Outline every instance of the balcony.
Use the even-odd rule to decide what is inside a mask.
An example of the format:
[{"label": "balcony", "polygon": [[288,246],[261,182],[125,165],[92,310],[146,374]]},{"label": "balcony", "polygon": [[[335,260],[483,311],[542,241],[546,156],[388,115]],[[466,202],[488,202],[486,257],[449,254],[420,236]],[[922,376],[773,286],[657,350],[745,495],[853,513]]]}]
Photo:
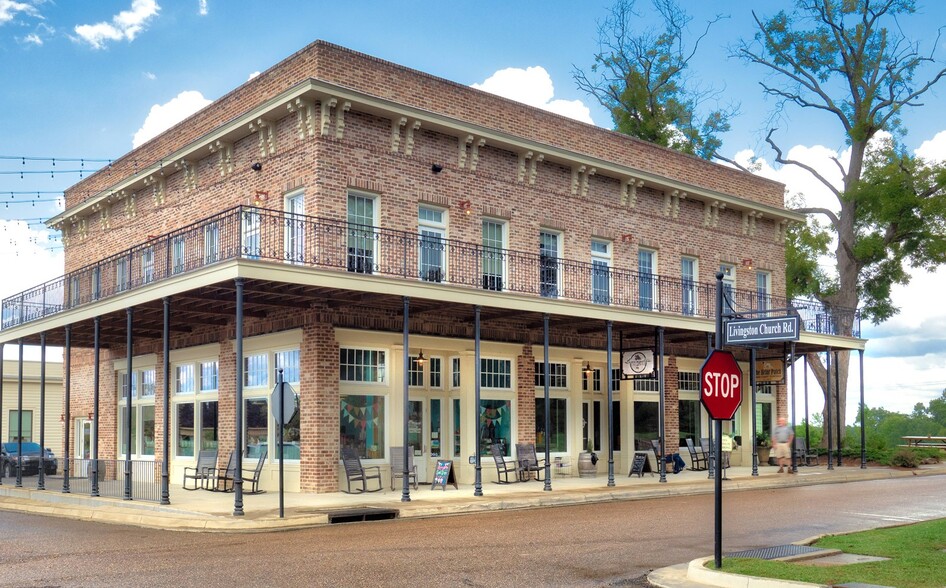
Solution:
[{"label": "balcony", "polygon": [[[608,267],[601,263],[588,263],[406,232],[251,207],[236,207],[147,242],[6,299],[2,302],[2,329],[11,328],[112,297],[228,260],[242,259],[405,280],[412,280],[463,288],[505,292],[666,314],[712,319],[715,313],[716,284]],[[736,313],[754,318],[797,313],[806,332],[833,335],[851,332],[854,337],[860,337],[860,319],[857,310],[830,308],[809,300],[793,300],[749,290],[727,289],[726,314]]]}]

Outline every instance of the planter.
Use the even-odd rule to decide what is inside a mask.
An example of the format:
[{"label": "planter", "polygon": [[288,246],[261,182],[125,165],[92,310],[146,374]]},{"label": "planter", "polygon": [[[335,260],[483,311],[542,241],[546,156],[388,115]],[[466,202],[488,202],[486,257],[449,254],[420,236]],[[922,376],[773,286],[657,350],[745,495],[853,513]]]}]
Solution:
[{"label": "planter", "polygon": [[767,465],[769,462],[771,447],[755,447],[758,455],[758,461],[759,465]]},{"label": "planter", "polygon": [[579,478],[591,478],[596,477],[597,470],[596,469],[596,459],[594,459],[592,454],[588,452],[581,452],[579,455],[578,466]]}]

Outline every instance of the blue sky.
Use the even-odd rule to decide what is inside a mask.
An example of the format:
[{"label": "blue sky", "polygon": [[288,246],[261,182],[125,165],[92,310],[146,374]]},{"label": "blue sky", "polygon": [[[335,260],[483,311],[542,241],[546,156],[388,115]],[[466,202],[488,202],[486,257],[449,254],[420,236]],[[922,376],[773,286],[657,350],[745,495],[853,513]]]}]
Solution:
[{"label": "blue sky", "polygon": [[[606,16],[610,2],[546,0],[458,2],[349,0],[345,2],[270,0],[98,0],[91,2],[60,0],[0,0],[0,130],[0,155],[92,159],[115,158],[131,149],[134,135],[163,115],[184,116],[179,110],[213,100],[318,38],[465,84],[479,84],[537,102],[582,101],[595,125],[610,127],[610,117],[593,99],[579,91],[572,80],[573,67],[590,67],[597,47],[597,23]],[[897,290],[895,297],[905,311],[885,325],[864,331],[874,341],[868,346],[867,403],[905,412],[946,388],[946,347],[942,335],[946,314],[934,315],[932,294],[946,286],[944,273],[916,276],[913,286]],[[683,0],[695,32],[715,13],[729,16],[712,28],[691,68],[693,77],[720,90],[723,101],[738,103],[740,112],[724,141],[723,153],[730,157],[750,149],[767,161],[762,170],[817,202],[814,185],[798,174],[770,167],[773,155],[762,142],[775,102],[763,98],[758,81],[764,73],[728,57],[728,47],[755,32],[747,2],[723,0],[712,3]],[[47,235],[38,223],[58,212],[55,196],[35,192],[60,191],[77,181],[80,162],[0,160],[0,175],[0,259],[8,271],[0,290],[2,298],[61,274],[61,249],[55,236]],[[826,160],[824,155],[844,151],[844,141],[835,121],[824,115],[795,109],[778,123],[777,140],[798,157]],[[905,112],[906,145],[930,157],[946,158],[946,118],[946,83],[923,99],[924,107]],[[918,15],[900,20],[900,25],[928,54],[936,38],[936,26],[946,22],[946,3],[927,0]],[[757,4],[760,16],[769,16],[792,2],[773,0]],[[501,70],[535,68],[530,79],[517,70],[493,78]],[[637,0],[642,13],[650,12],[648,0]],[[946,53],[942,38],[935,54],[941,60]],[[19,177],[18,171],[44,172]]]}]

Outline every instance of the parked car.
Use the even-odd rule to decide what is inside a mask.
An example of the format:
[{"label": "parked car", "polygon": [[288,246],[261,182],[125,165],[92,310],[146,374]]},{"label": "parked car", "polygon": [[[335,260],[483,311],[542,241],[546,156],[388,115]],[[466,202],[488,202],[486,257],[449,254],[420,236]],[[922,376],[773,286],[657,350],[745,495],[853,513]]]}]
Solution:
[{"label": "parked car", "polygon": [[[30,442],[22,442],[22,472],[23,476],[37,475],[39,471],[40,455],[44,454],[44,465],[46,475],[53,475],[57,472],[58,464],[56,457],[50,449],[43,450],[38,443]],[[7,442],[0,445],[0,466],[4,477],[11,478],[16,476],[18,457],[18,449],[20,445],[18,442]]]}]

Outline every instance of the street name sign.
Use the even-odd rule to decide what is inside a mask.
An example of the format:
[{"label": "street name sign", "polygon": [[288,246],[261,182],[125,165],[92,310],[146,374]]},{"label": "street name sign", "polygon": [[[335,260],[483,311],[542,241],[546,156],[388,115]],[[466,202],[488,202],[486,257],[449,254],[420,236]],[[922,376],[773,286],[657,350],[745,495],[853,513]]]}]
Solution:
[{"label": "street name sign", "polygon": [[724,324],[724,345],[744,345],[758,343],[767,343],[799,340],[799,318],[795,315],[770,318],[731,320]]}]

